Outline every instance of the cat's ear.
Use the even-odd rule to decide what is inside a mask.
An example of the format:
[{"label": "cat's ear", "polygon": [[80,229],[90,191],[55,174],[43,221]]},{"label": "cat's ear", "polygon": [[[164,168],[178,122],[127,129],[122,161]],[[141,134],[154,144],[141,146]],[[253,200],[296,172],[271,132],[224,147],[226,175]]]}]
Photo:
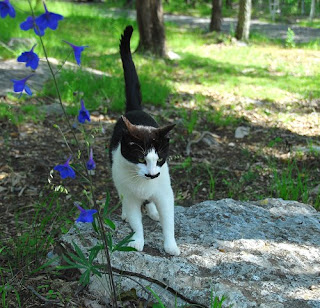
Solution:
[{"label": "cat's ear", "polygon": [[159,136],[164,137],[174,128],[176,124],[170,124],[172,125],[168,125],[163,127],[158,128],[157,131],[159,135]]},{"label": "cat's ear", "polygon": [[130,135],[136,137],[137,133],[137,131],[136,133],[137,129],[136,126],[131,123],[125,116],[121,116],[122,119]]}]

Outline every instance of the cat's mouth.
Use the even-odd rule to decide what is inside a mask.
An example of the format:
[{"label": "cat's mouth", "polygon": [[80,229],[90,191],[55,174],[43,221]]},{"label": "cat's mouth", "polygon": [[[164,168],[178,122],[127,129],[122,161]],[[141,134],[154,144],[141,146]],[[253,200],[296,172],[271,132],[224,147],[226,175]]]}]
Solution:
[{"label": "cat's mouth", "polygon": [[157,178],[160,174],[160,172],[154,175],[149,174],[145,174],[145,178],[146,177],[149,179],[153,179]]}]

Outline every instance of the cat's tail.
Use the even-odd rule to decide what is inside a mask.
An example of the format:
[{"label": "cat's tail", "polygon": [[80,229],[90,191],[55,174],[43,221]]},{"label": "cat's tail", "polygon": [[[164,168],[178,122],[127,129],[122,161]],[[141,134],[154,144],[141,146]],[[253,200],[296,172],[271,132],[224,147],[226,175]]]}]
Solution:
[{"label": "cat's tail", "polygon": [[130,41],[133,31],[133,27],[130,25],[125,28],[124,32],[121,36],[120,45],[120,53],[123,66],[125,83],[126,103],[126,113],[130,111],[137,110],[142,110],[141,102],[142,100],[141,96],[140,85],[135,66],[133,62],[130,47]]}]

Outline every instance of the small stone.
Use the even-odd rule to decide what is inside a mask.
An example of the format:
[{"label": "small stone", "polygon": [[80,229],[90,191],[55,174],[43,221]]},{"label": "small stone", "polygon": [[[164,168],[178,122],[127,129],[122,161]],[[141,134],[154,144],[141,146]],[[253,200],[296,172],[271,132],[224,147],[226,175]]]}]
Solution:
[{"label": "small stone", "polygon": [[99,111],[95,111],[91,112],[91,115],[98,117],[100,115]]},{"label": "small stone", "polygon": [[237,139],[241,139],[248,135],[249,135],[250,131],[250,128],[248,127],[240,126],[236,129],[235,134],[235,138]]},{"label": "small stone", "polygon": [[168,51],[167,55],[170,60],[180,60],[181,58],[181,56],[176,53],[172,51]]},{"label": "small stone", "polygon": [[315,197],[317,197],[320,193],[320,184],[317,185],[317,186],[313,188],[310,192],[310,196],[311,195]]}]

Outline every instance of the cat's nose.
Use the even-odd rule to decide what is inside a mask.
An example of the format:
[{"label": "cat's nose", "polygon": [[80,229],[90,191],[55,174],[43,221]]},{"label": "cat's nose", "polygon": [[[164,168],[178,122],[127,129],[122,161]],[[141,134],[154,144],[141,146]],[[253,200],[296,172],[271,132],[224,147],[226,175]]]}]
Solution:
[{"label": "cat's nose", "polygon": [[145,174],[145,176],[151,179],[157,178],[160,174],[160,172],[154,175],[149,174]]}]

